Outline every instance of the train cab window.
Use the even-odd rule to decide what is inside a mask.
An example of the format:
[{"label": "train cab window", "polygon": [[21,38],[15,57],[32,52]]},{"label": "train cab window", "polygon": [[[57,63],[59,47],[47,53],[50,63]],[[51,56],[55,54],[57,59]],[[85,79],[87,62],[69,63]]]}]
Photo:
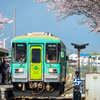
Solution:
[{"label": "train cab window", "polygon": [[32,63],[40,63],[41,58],[40,57],[41,54],[39,53],[41,53],[40,50],[41,49],[32,49]]},{"label": "train cab window", "polygon": [[12,62],[13,62],[16,63],[14,62],[25,63],[26,61],[26,43],[13,43],[12,46]]},{"label": "train cab window", "polygon": [[47,43],[46,46],[46,62],[49,63],[60,63],[60,52],[61,50],[60,43]]}]

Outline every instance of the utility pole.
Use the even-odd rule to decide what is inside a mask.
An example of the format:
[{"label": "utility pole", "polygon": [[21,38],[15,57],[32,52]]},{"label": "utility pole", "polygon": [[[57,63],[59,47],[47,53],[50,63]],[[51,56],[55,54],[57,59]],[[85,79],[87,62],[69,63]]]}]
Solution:
[{"label": "utility pole", "polygon": [[83,66],[84,59],[83,58],[81,64],[82,62],[82,68],[81,66],[82,72],[82,78],[83,80],[84,72],[84,64]]},{"label": "utility pole", "polygon": [[16,35],[16,8],[14,6],[14,30],[13,37],[17,36]]},{"label": "utility pole", "polygon": [[78,70],[80,73],[80,49],[78,49]]},{"label": "utility pole", "polygon": [[92,53],[91,56],[90,63],[91,61],[90,68],[90,73],[92,73]]}]

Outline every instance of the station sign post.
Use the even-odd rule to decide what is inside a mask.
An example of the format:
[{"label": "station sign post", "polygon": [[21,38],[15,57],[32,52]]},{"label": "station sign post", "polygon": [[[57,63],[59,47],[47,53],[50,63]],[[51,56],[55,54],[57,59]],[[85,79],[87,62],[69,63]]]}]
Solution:
[{"label": "station sign post", "polygon": [[79,71],[74,72],[76,73],[76,77],[73,81],[73,82],[75,86],[74,85],[73,96],[73,100],[81,100],[81,96],[80,89],[81,80],[82,79],[78,78],[79,74]]},{"label": "station sign post", "polygon": [[[86,47],[88,44],[89,46],[89,43],[81,45],[76,44],[72,43],[70,44],[75,46],[73,47],[77,49],[78,49],[78,70],[80,73],[80,53],[81,49],[87,48]],[[80,74],[78,74],[78,78],[80,78]]]}]

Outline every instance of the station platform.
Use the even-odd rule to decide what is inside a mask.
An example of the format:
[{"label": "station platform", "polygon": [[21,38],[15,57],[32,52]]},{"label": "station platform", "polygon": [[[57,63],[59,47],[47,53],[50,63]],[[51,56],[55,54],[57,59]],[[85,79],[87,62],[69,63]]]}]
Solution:
[{"label": "station platform", "polygon": [[[12,91],[13,91],[13,85],[0,85],[0,100],[8,100],[8,98],[12,97],[13,96]],[[9,100],[10,100],[10,99]]]}]

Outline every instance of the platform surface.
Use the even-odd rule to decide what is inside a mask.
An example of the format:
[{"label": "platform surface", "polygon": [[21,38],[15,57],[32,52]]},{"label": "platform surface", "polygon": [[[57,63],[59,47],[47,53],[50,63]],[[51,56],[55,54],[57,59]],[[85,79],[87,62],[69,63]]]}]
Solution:
[{"label": "platform surface", "polygon": [[3,88],[4,91],[13,90],[13,85],[0,85],[0,92]]}]

